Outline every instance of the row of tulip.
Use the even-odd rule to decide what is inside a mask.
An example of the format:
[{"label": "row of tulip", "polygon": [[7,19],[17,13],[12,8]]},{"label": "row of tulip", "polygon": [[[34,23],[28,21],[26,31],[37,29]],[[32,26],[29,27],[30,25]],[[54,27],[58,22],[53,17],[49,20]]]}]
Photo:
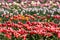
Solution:
[{"label": "row of tulip", "polygon": [[44,3],[39,2],[41,1],[32,1],[30,2],[21,2],[21,5],[25,7],[25,8],[28,7],[32,7],[30,6],[37,7],[46,7],[50,8],[55,7],[59,7],[60,9],[60,3],[59,2],[55,2],[51,1]]},{"label": "row of tulip", "polygon": [[[15,40],[16,39],[17,40],[18,38],[21,38],[25,40],[31,37],[30,36],[34,37],[33,35],[36,35],[36,34],[39,35],[40,37],[44,39],[44,38],[48,40],[58,40],[59,39],[60,40],[59,38],[60,38],[60,28],[58,24],[55,24],[55,23],[51,22],[48,23],[48,22],[30,22],[30,21],[27,21],[24,25],[22,22],[19,21],[18,23],[13,23],[13,22],[8,21],[4,23],[0,23],[0,35],[3,35],[4,37],[7,37],[8,39],[10,39],[10,40]],[[34,40],[34,39],[36,40],[39,40],[39,39],[36,39],[35,38],[31,40]],[[12,38],[14,35],[15,39]],[[5,40],[3,37],[1,40],[3,40],[4,39]],[[31,35],[29,36],[29,35]],[[54,37],[55,36],[55,38]],[[52,38],[51,38],[52,37]],[[30,39],[29,40],[30,40]]]},{"label": "row of tulip", "polygon": [[[22,14],[14,15],[6,14],[2,14],[0,17],[0,35],[1,35],[0,39],[3,40],[23,40],[21,39],[26,40],[60,40],[60,15],[53,15],[55,16],[48,15],[44,16],[40,15],[42,16],[36,14],[30,15],[31,14],[27,15],[29,14],[20,15]],[[3,35],[3,39],[2,37]],[[54,21],[55,21],[55,22],[54,23]],[[57,21],[58,21],[58,22],[57,23]]]},{"label": "row of tulip", "polygon": [[[16,2],[13,2],[13,3],[0,3],[0,14],[4,13],[4,14],[10,14],[13,15],[13,14],[18,14],[21,13],[22,15],[26,13],[29,13],[29,14],[35,14],[36,13],[37,15],[40,15],[41,14],[45,15],[45,14],[50,14],[52,17],[53,15],[58,14],[60,15],[60,9],[59,6],[55,8],[55,7],[49,8],[49,6],[47,7],[46,6],[43,6],[43,7],[35,7],[35,6],[33,7],[33,6],[28,7],[28,4],[26,4],[27,5],[27,7],[24,7],[25,6],[25,4],[23,5],[23,3],[16,3]],[[56,4],[56,6],[58,5],[60,5],[59,3]],[[42,6],[42,4],[40,6]],[[30,4],[33,5],[33,4]],[[34,5],[35,5],[35,4]],[[28,8],[27,7],[28,7]],[[33,7],[33,8],[32,7]]]},{"label": "row of tulip", "polygon": [[33,1],[37,2],[38,1],[42,3],[48,2],[51,1],[56,2],[60,2],[60,0],[0,0],[0,2],[15,2],[13,1],[21,3],[19,2],[29,2]]},{"label": "row of tulip", "polygon": [[39,1],[35,2],[36,1],[32,1],[30,2],[26,2],[16,3],[18,2],[8,3],[6,2],[0,3],[0,5],[4,5],[8,6],[15,5],[20,6],[20,4],[23,8],[32,7],[43,7],[54,8],[52,7],[60,8],[60,3],[58,2],[56,2],[50,1],[46,3],[40,3]]},{"label": "row of tulip", "polygon": [[44,22],[42,21],[47,22],[52,22],[59,23],[60,21],[60,15],[53,15],[55,16],[47,15],[42,15],[32,14],[34,15],[26,14],[23,15],[19,14],[15,15],[7,14],[1,14],[0,19],[1,22],[7,21],[11,20],[9,21],[17,21],[15,22],[22,21],[38,21],[36,22],[40,21]]}]

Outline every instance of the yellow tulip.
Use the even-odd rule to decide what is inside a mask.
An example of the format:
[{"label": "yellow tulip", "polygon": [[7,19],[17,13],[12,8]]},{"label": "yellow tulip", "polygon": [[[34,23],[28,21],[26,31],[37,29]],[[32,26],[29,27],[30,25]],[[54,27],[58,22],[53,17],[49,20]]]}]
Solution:
[{"label": "yellow tulip", "polygon": [[0,21],[2,21],[2,18],[0,18]]},{"label": "yellow tulip", "polygon": [[47,21],[50,22],[50,20]]}]

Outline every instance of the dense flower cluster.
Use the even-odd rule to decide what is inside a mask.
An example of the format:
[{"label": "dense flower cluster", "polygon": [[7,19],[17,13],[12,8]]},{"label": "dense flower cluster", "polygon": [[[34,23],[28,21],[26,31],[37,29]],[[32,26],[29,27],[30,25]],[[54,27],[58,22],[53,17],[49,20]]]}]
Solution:
[{"label": "dense flower cluster", "polygon": [[21,22],[16,23],[18,24],[11,22],[8,21],[4,23],[0,23],[0,33],[1,33],[5,34],[3,35],[9,38],[10,40],[13,34],[16,38],[20,37],[24,39],[25,40],[26,40],[28,34],[33,35],[34,34],[38,34],[38,35],[50,37],[54,35],[54,34],[58,36],[59,39],[60,37],[60,29],[59,25],[52,22],[47,23],[49,22],[32,22],[28,21],[24,24]]},{"label": "dense flower cluster", "polygon": [[0,40],[60,40],[60,1],[58,0],[32,0],[34,1],[30,0],[16,0],[12,1],[14,0],[10,0],[4,1],[5,0],[0,0]]},{"label": "dense flower cluster", "polygon": [[[13,21],[14,20],[18,22],[19,21],[23,21],[21,20],[26,21],[42,21],[43,23],[43,21],[47,22],[51,22],[52,20],[52,22],[56,20],[57,21],[59,22],[60,20],[60,15],[53,15],[55,16],[47,15],[46,16],[40,15],[42,16],[35,14],[32,15],[28,14],[30,15],[26,14],[22,15],[20,14],[16,15],[6,14],[1,14],[0,21],[4,21],[2,20],[7,21],[10,21],[8,20]],[[5,19],[6,19],[7,20],[5,20]],[[51,19],[51,20],[50,21],[50,19]]]},{"label": "dense flower cluster", "polygon": [[[34,7],[36,6],[32,7],[34,6],[29,7],[27,6],[26,8],[22,7],[26,5],[25,4],[23,5],[20,3],[12,2],[14,3],[0,3],[0,13],[9,14],[13,15],[14,14],[20,14],[20,12],[23,16],[24,13],[30,13],[31,14],[35,13],[39,15],[40,14],[50,14],[52,17],[52,15],[59,14],[60,16],[60,8],[58,7],[52,6],[54,7],[49,8],[49,5],[47,8],[46,6],[42,7]],[[59,3],[58,4],[59,6]],[[31,3],[31,5],[32,5],[32,4]],[[39,6],[40,6],[40,5],[39,4]],[[34,13],[31,13],[32,12]]]},{"label": "dense flower cluster", "polygon": [[[28,36],[28,34],[32,35],[37,34],[41,36],[50,38],[51,37],[55,35],[56,35],[56,37],[60,38],[60,26],[59,28],[60,24],[59,25],[60,22],[59,23],[60,20],[60,15],[55,15],[51,17],[50,15],[42,16],[36,15],[38,14],[28,15],[29,14],[21,15],[22,14],[14,15],[6,14],[2,14],[0,20],[1,21],[0,26],[0,33],[1,33],[6,37],[10,39],[12,39],[12,35],[13,36],[17,38],[21,38],[25,40],[26,40],[26,39]],[[57,24],[53,22],[55,19],[58,20],[59,20],[58,22],[58,24]],[[50,19],[53,18],[52,21]],[[41,19],[41,23],[40,21]],[[25,24],[24,22],[25,20]],[[48,21],[45,21],[46,20]],[[16,21],[17,21],[17,22],[16,23]]]}]

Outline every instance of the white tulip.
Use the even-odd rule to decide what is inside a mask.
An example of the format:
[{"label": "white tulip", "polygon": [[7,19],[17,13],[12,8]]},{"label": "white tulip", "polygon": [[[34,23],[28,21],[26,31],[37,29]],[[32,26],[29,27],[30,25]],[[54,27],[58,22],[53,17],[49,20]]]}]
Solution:
[{"label": "white tulip", "polygon": [[43,14],[47,13],[46,12],[46,10],[44,10]]},{"label": "white tulip", "polygon": [[58,6],[60,3],[59,2],[56,2]]},{"label": "white tulip", "polygon": [[8,3],[5,4],[8,5]]},{"label": "white tulip", "polygon": [[34,1],[32,1],[31,4],[36,4],[36,2]]},{"label": "white tulip", "polygon": [[37,0],[37,4],[40,4],[39,0],[38,2]]},{"label": "white tulip", "polygon": [[4,13],[5,14],[6,14],[5,10]]},{"label": "white tulip", "polygon": [[51,16],[53,17],[55,15],[52,14]]},{"label": "white tulip", "polygon": [[60,13],[60,9],[57,9],[57,12]]},{"label": "white tulip", "polygon": [[56,11],[56,8],[51,9],[54,11]]},{"label": "white tulip", "polygon": [[12,5],[12,3],[9,3],[9,5]]},{"label": "white tulip", "polygon": [[51,4],[54,6],[56,6],[56,4]]},{"label": "white tulip", "polygon": [[12,3],[15,5],[20,5],[18,3],[14,2]]},{"label": "white tulip", "polygon": [[2,4],[5,5],[4,1]]},{"label": "white tulip", "polygon": [[35,10],[37,9],[35,8],[34,8]]},{"label": "white tulip", "polygon": [[24,2],[21,2],[22,5],[24,5]]},{"label": "white tulip", "polygon": [[51,2],[50,0],[50,4],[53,4],[52,0]]},{"label": "white tulip", "polygon": [[9,11],[7,11],[7,14],[9,14]]},{"label": "white tulip", "polygon": [[36,14],[39,15],[39,13]]},{"label": "white tulip", "polygon": [[36,12],[38,12],[38,9],[36,9]]},{"label": "white tulip", "polygon": [[30,12],[32,10],[27,10]]},{"label": "white tulip", "polygon": [[32,9],[32,13],[33,12],[36,10]]},{"label": "white tulip", "polygon": [[13,14],[14,13],[10,13],[11,17]]},{"label": "white tulip", "polygon": [[20,9],[19,9],[20,11],[22,10]]},{"label": "white tulip", "polygon": [[1,6],[1,2],[0,4]]},{"label": "white tulip", "polygon": [[23,2],[26,3],[27,3],[27,1]]},{"label": "white tulip", "polygon": [[16,4],[16,2],[13,2],[13,4]]},{"label": "white tulip", "polygon": [[17,2],[16,5],[19,5]]},{"label": "white tulip", "polygon": [[40,8],[41,11],[44,11],[42,10],[44,9]]}]

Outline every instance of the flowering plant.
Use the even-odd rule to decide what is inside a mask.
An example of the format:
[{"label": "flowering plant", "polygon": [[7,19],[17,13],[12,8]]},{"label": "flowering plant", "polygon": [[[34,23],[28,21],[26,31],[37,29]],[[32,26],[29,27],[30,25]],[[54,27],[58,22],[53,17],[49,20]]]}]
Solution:
[{"label": "flowering plant", "polygon": [[[0,40],[60,40],[60,6],[59,2],[60,2],[59,0],[57,2],[53,1],[45,1],[47,0],[43,1],[44,0],[36,1],[37,0],[33,1],[24,1],[26,0],[21,1],[21,3],[14,2],[11,0],[7,0],[9,1],[7,2],[0,3]],[[9,2],[11,1],[11,3]]]}]

